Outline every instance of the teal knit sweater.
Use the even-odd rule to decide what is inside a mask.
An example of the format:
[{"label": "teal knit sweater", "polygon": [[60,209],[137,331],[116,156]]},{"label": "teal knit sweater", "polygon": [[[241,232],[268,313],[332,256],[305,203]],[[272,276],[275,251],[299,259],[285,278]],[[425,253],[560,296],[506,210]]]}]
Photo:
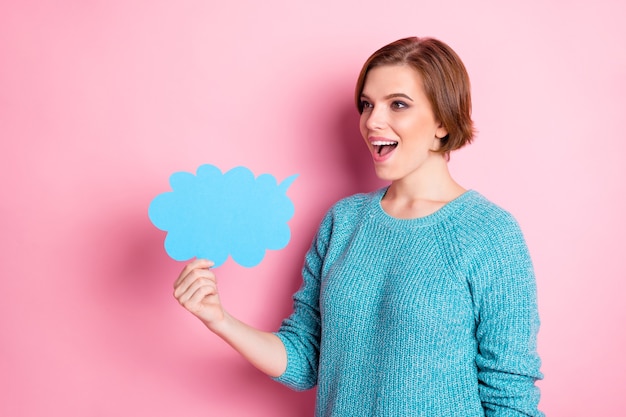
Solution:
[{"label": "teal knit sweater", "polygon": [[294,311],[276,333],[286,347],[288,359],[287,370],[277,380],[297,390],[309,389],[317,385],[316,417],[405,417],[544,416],[537,408],[540,393],[534,382],[542,377],[535,343],[539,325],[533,268],[525,242],[518,225],[512,216],[474,191],[468,191],[433,214],[419,219],[397,219],[385,214],[380,204],[386,188],[371,193],[354,195],[335,204],[325,216],[305,260],[302,287],[294,296]]}]

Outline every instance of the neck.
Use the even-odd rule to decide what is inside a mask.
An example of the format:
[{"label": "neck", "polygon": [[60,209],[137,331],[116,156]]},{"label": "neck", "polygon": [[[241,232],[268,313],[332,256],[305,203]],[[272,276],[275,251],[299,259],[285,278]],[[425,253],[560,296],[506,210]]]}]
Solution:
[{"label": "neck", "polygon": [[381,202],[383,210],[393,217],[400,218],[417,218],[427,216],[437,211],[449,202],[463,194],[466,190],[453,180],[449,172],[446,158],[442,155],[436,154],[431,156],[427,162],[416,171],[405,177],[392,182]]},{"label": "neck", "polygon": [[419,170],[414,172],[407,176],[392,182],[387,192],[386,198],[401,200],[412,202],[423,200],[432,201],[448,202],[456,198],[466,190],[453,179],[449,171],[447,161],[444,155],[438,154],[433,154],[423,166]]}]

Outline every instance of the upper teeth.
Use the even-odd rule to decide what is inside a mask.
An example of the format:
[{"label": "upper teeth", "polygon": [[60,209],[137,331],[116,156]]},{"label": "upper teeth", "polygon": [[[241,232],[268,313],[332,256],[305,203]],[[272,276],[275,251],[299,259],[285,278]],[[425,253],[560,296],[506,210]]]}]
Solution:
[{"label": "upper teeth", "polygon": [[394,145],[398,143],[395,141],[386,141],[376,140],[378,141],[373,141],[371,142],[373,146],[377,146]]}]

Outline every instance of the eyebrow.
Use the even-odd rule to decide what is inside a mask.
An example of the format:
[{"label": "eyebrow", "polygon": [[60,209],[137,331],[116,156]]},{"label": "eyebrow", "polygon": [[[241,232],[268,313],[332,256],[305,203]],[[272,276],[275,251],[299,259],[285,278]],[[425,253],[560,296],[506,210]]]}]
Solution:
[{"label": "eyebrow", "polygon": [[[393,93],[383,97],[386,99],[399,98],[397,97],[405,98],[413,102],[413,99],[407,95],[403,93]],[[369,99],[369,97],[365,94],[361,94],[361,98]]]}]

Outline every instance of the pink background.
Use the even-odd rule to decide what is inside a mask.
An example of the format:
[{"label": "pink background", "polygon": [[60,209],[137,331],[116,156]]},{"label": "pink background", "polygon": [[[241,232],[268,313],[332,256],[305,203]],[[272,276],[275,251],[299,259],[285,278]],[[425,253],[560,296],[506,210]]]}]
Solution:
[{"label": "pink background", "polygon": [[451,167],[460,183],[481,192],[513,213],[522,225],[536,266],[542,327],[538,346],[544,361],[541,408],[550,416],[626,416],[626,324],[624,243],[626,200],[625,138],[626,82],[626,7],[622,1],[389,1],[231,1],[18,1],[0,4],[0,244],[1,254],[0,351],[0,416],[312,416],[314,392],[295,393],[260,374],[180,307],[172,297],[172,283],[183,265],[168,259],[162,247],[164,235],[150,224],[146,210],[154,195],[168,190],[168,176],[175,171],[192,171],[205,162],[227,169],[243,164],[257,174],[270,173],[281,180],[295,173],[300,175],[288,192],[297,209],[291,223],[293,238],[285,250],[269,253],[259,267],[247,270],[229,261],[219,269],[223,302],[235,316],[271,331],[291,309],[291,294],[298,288],[301,261],[324,210],[341,196],[378,187],[357,128],[357,115],[352,105],[352,87],[363,60],[380,45],[407,35],[431,35],[448,42],[464,59],[473,82],[474,116],[480,132],[474,145],[452,156]]}]

